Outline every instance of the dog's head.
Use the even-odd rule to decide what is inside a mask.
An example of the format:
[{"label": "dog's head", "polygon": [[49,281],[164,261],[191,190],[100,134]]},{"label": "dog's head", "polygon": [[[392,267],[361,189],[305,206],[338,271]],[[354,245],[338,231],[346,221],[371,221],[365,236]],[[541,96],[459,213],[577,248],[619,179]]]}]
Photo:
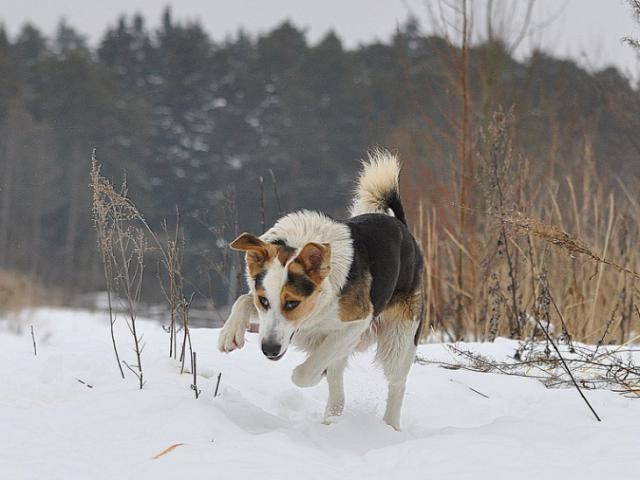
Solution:
[{"label": "dog's head", "polygon": [[268,243],[248,233],[244,233],[230,244],[231,249],[244,251],[255,305],[259,315],[259,334],[263,352],[269,359],[278,360],[284,355],[294,334],[304,321],[312,316],[317,309],[323,281],[329,275],[331,260],[331,249],[328,243],[308,243],[298,250],[283,243]]}]

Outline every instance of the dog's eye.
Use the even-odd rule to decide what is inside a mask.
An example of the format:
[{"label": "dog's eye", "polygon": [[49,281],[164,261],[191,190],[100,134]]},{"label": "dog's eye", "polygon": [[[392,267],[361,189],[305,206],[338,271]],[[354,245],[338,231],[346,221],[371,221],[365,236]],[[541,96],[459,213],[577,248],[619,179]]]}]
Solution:
[{"label": "dog's eye", "polygon": [[269,309],[270,306],[269,302],[267,298],[263,296],[259,296],[258,299],[260,303],[265,309]]},{"label": "dog's eye", "polygon": [[292,310],[296,308],[299,304],[301,302],[293,300],[289,300],[284,303],[284,309],[287,310]]}]

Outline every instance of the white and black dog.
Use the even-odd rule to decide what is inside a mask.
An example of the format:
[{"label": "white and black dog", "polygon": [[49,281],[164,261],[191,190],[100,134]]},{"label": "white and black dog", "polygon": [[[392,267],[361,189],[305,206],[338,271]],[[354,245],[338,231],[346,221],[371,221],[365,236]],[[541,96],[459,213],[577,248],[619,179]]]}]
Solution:
[{"label": "white and black dog", "polygon": [[400,416],[407,376],[413,362],[424,315],[423,260],[420,248],[408,229],[399,194],[398,182],[400,168],[396,157],[386,151],[379,150],[370,154],[361,171],[349,220],[338,221],[318,212],[304,210],[285,215],[260,238],[244,232],[229,247],[246,252],[247,281],[250,292],[238,298],[219,336],[219,350],[226,352],[243,347],[245,333],[251,316],[259,316],[259,337],[264,355],[271,360],[280,360],[291,344],[309,353],[307,359],[293,370],[292,381],[300,387],[315,386],[325,374],[330,391],[324,419],[342,414],[344,406],[343,374],[350,355],[367,347],[377,341],[376,359],[381,363],[389,383],[387,404],[384,421],[396,429],[400,429]]}]

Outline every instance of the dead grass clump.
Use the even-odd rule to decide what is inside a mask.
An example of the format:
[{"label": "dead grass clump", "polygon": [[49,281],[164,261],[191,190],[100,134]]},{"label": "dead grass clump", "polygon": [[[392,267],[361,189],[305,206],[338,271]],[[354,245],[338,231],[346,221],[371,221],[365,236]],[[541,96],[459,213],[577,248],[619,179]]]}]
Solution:
[{"label": "dead grass clump", "polygon": [[0,313],[11,312],[15,312],[25,308],[43,305],[54,305],[59,303],[56,295],[52,292],[27,275],[13,271],[4,270],[0,270]]},{"label": "dead grass clump", "polygon": [[[545,161],[531,163],[515,152],[511,142],[513,114],[499,111],[492,119],[476,148],[478,175],[474,177],[469,200],[463,204],[449,202],[450,215],[441,213],[444,207],[421,197],[418,201],[417,218],[412,220],[425,253],[429,323],[448,340],[490,340],[498,336],[522,339],[540,337],[539,321],[554,331],[580,342],[606,344],[636,341],[640,332],[640,309],[638,305],[638,287],[640,260],[636,243],[640,233],[639,178],[626,178],[624,182],[596,169],[589,138],[584,139],[582,156],[565,159],[566,175],[551,174]],[[455,217],[461,208],[467,212],[467,227],[461,232],[448,228],[444,220]],[[464,269],[459,269],[459,255],[464,256]]]}]

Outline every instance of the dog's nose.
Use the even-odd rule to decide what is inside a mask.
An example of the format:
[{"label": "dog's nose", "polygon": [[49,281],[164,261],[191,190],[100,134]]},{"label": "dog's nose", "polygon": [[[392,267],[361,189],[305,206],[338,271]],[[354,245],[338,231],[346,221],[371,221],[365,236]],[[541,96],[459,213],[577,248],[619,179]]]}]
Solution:
[{"label": "dog's nose", "polygon": [[278,359],[280,355],[281,349],[281,345],[278,343],[267,342],[263,342],[261,347],[264,354],[267,358],[272,359]]}]

